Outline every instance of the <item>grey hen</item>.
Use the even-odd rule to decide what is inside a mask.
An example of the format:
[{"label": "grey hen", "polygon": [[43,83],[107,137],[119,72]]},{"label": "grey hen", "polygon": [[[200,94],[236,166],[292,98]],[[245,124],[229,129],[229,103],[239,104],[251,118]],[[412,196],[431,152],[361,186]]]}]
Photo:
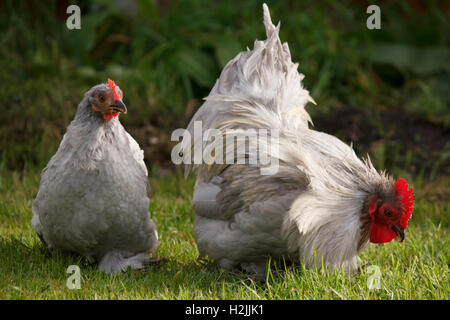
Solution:
[{"label": "grey hen", "polygon": [[141,268],[158,245],[157,231],[149,212],[149,184],[142,151],[137,143],[125,130],[119,121],[117,114],[128,111],[122,101],[123,95],[119,87],[108,79],[108,84],[99,84],[89,90],[79,105],[74,119],[69,126],[56,153],[42,172],[40,188],[33,204],[33,212],[32,225],[39,236],[51,251],[72,252],[82,255],[91,261],[98,261],[100,269],[108,273],[124,270],[128,267],[136,269]]},{"label": "grey hen", "polygon": [[[352,148],[335,137],[309,128],[310,117],[303,107],[312,99],[301,83],[303,75],[298,73],[296,64],[292,63],[288,45],[281,43],[278,35],[279,27],[272,24],[267,6],[263,4],[267,37],[266,41],[255,41],[254,49],[242,52],[227,64],[205,102],[192,119],[188,127],[189,134],[184,137],[180,146],[186,173],[192,170],[198,173],[192,202],[196,214],[194,232],[200,256],[208,255],[226,269],[241,267],[259,277],[264,276],[267,258],[272,257],[304,262],[307,267],[320,266],[352,272],[357,268],[358,254],[370,243],[381,243],[390,241],[398,235],[402,239],[412,208],[412,191],[403,179],[396,180],[376,171],[369,159],[362,161],[357,157]],[[269,137],[277,138],[274,143],[260,138],[256,143],[248,143],[244,150],[243,164],[236,151],[252,136],[250,131],[263,128]],[[250,159],[258,159],[262,151],[277,165],[273,171],[263,173],[261,169],[268,169],[262,162],[250,163]],[[232,147],[227,143],[225,152],[220,146],[228,137],[232,137]],[[198,146],[202,148],[201,161],[196,157]],[[195,137],[191,142],[187,137]],[[204,134],[198,133],[199,128]]]}]

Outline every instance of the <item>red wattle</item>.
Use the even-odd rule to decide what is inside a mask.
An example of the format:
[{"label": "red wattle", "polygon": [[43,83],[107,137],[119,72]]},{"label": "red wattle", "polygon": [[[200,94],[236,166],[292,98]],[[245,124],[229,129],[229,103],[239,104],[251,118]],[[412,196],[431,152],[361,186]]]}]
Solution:
[{"label": "red wattle", "polygon": [[385,225],[374,222],[371,227],[370,230],[370,242],[375,243],[384,243],[392,241],[396,236],[397,236],[394,230]]},{"label": "red wattle", "polygon": [[117,113],[107,113],[103,114],[104,119],[107,121],[111,120],[113,117],[117,117],[119,113],[120,112],[115,112]]}]

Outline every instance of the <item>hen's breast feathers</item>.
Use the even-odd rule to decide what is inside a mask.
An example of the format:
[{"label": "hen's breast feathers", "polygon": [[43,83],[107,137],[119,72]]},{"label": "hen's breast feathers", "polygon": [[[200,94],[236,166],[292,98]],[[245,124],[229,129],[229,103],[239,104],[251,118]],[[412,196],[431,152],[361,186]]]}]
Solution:
[{"label": "hen's breast feathers", "polygon": [[[40,188],[33,205],[33,226],[44,238],[48,245],[65,250],[74,251],[89,256],[101,255],[103,251],[119,243],[122,249],[141,251],[148,249],[154,232],[148,211],[149,203],[149,183],[141,149],[131,136],[119,125],[112,138],[108,132],[90,132],[83,140],[79,131],[68,130],[58,150],[42,174]],[[94,142],[98,135],[106,140]]]},{"label": "hen's breast feathers", "polygon": [[[110,132],[104,132],[102,128],[97,131],[88,130],[84,139],[82,132],[69,127],[58,150],[42,173],[40,188],[35,201],[42,206],[49,205],[63,208],[65,201],[70,207],[72,197],[75,204],[80,197],[87,199],[85,205],[89,205],[90,197],[93,205],[98,202],[97,210],[101,210],[104,205],[119,206],[130,205],[131,207],[148,206],[149,196],[149,185],[146,166],[143,160],[143,152],[135,141],[119,123],[112,137]],[[64,198],[59,198],[55,195],[60,195]]]},{"label": "hen's breast feathers", "polygon": [[148,171],[144,161],[144,153],[142,149],[140,148],[138,144],[132,137],[128,132],[125,132],[126,136],[127,136],[130,148],[130,150],[134,158],[141,168],[145,173],[146,176],[148,176]]}]

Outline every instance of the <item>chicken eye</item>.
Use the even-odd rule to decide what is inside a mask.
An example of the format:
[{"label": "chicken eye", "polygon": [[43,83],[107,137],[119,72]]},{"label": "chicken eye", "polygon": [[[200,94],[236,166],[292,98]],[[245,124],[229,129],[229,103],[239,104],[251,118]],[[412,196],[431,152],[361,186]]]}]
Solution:
[{"label": "chicken eye", "polygon": [[390,209],[386,208],[384,211],[384,214],[389,217],[393,216],[392,215],[392,211]]},{"label": "chicken eye", "polygon": [[101,93],[98,97],[98,99],[100,103],[104,103],[105,101],[105,96],[102,94]]}]

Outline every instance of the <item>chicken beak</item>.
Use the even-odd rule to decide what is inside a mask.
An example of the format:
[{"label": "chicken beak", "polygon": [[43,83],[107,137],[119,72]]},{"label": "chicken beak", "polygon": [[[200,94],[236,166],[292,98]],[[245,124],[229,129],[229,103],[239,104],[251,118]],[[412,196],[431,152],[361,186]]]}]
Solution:
[{"label": "chicken beak", "polygon": [[400,242],[403,242],[405,237],[404,231],[405,230],[400,227],[398,227],[394,225],[393,224],[392,228],[396,233],[400,240]]},{"label": "chicken beak", "polygon": [[127,109],[124,103],[120,100],[115,100],[110,106],[110,108],[115,110],[115,111],[124,113],[125,114],[127,113]]}]

